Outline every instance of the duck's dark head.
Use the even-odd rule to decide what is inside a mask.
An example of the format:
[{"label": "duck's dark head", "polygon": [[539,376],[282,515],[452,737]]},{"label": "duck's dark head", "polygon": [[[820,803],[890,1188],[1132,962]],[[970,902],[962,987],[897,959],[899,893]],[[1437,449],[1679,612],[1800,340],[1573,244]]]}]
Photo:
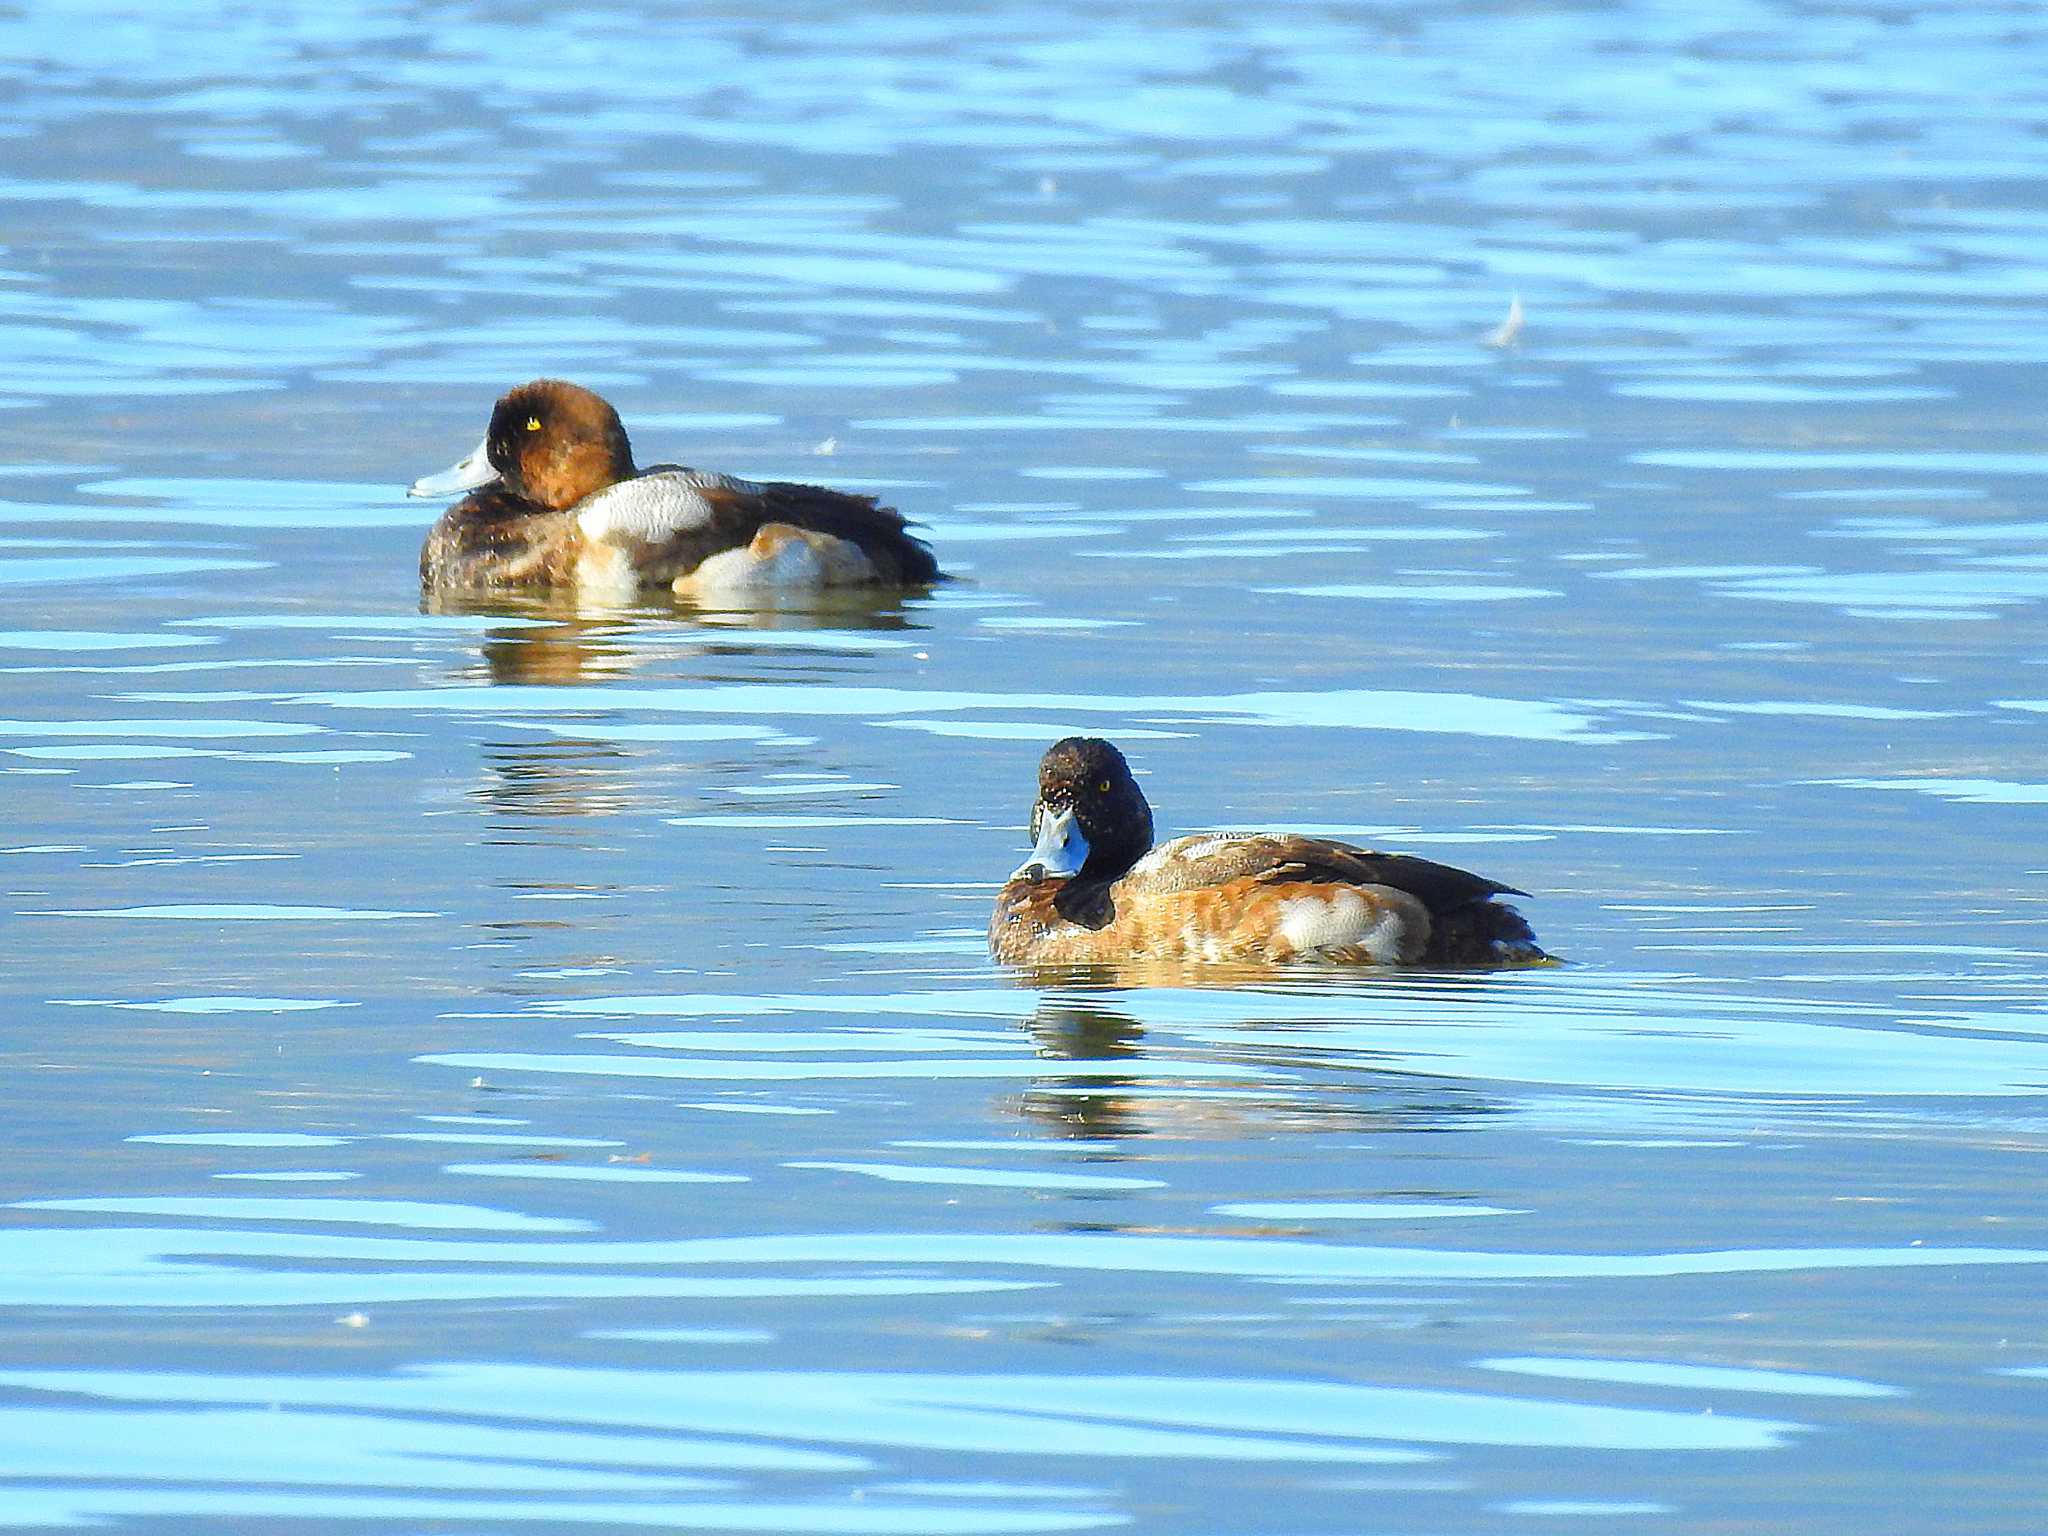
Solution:
[{"label": "duck's dark head", "polygon": [[446,496],[498,482],[521,499],[550,510],[563,511],[604,488],[635,474],[629,439],[614,408],[596,393],[562,380],[540,379],[517,387],[496,402],[484,440],[470,455],[445,472],[416,481],[408,493],[415,496]]},{"label": "duck's dark head", "polygon": [[1012,878],[1065,878],[1105,884],[1120,877],[1152,847],[1154,825],[1149,805],[1118,748],[1100,738],[1069,737],[1051,746],[1041,760],[1030,828],[1036,846]]}]

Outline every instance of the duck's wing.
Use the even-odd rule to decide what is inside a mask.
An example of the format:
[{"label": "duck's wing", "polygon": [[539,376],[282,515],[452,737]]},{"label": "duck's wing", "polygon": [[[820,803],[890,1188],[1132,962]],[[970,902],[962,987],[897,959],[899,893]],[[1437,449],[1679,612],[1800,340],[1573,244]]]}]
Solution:
[{"label": "duck's wing", "polygon": [[870,497],[797,483],[748,481],[720,473],[663,465],[600,491],[583,502],[578,517],[586,538],[623,548],[636,563],[687,572],[715,554],[746,547],[765,524],[786,525],[854,545],[885,579],[914,585],[936,579],[937,566],[927,546],[909,534],[901,514]]},{"label": "duck's wing", "polygon": [[1210,887],[1249,877],[1265,883],[1334,883],[1387,886],[1414,896],[1434,915],[1497,896],[1527,894],[1465,870],[1410,855],[1379,852],[1345,843],[1293,834],[1245,834],[1196,834],[1175,839],[1154,849],[1117,883],[1117,892],[1138,895]]},{"label": "duck's wing", "polygon": [[906,519],[895,508],[881,504],[875,497],[794,482],[769,482],[754,488],[765,521],[788,524],[815,533],[841,539],[857,547],[885,579],[910,585],[925,585],[938,579],[938,567],[929,546],[909,532]]}]

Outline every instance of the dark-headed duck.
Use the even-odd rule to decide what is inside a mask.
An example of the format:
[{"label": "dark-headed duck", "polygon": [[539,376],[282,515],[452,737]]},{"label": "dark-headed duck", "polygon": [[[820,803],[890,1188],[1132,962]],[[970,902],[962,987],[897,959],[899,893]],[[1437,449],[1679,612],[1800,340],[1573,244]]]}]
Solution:
[{"label": "dark-headed duck", "polygon": [[704,598],[852,586],[915,587],[938,579],[930,548],[907,532],[902,515],[869,497],[799,483],[758,483],[669,464],[636,471],[627,434],[613,406],[587,388],[543,378],[518,387],[498,400],[482,444],[450,470],[418,480],[408,494],[427,498],[469,492],[443,514],[428,535],[421,554],[422,583],[430,589],[576,587],[625,594],[651,589]]},{"label": "dark-headed duck", "polygon": [[1000,891],[989,927],[990,952],[1001,962],[1024,965],[1107,964],[1143,960],[1270,963],[1303,960],[1379,965],[1486,966],[1525,964],[1547,960],[1521,914],[1495,897],[1527,894],[1477,875],[1410,855],[1382,853],[1334,841],[1289,834],[1195,834],[1154,847],[1152,811],[1119,750],[1102,739],[1073,737],[1052,745],[1041,761],[1030,826],[1037,846]]}]

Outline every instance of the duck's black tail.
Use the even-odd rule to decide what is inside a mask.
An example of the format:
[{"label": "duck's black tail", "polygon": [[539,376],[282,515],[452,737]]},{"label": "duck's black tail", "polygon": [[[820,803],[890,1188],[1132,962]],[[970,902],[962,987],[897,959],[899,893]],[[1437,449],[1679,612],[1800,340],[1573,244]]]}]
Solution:
[{"label": "duck's black tail", "polygon": [[1449,967],[1514,966],[1544,963],[1554,958],[1541,949],[1530,926],[1515,908],[1493,900],[1481,900],[1433,915],[1430,940],[1421,964]]}]

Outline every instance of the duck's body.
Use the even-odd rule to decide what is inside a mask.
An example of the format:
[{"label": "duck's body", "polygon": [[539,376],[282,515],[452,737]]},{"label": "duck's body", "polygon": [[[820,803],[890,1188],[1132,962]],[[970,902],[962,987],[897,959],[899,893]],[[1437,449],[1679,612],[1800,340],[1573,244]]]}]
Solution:
[{"label": "duck's body", "polygon": [[483,444],[451,470],[415,483],[414,496],[469,493],[444,513],[424,540],[421,579],[428,589],[578,588],[617,596],[657,590],[706,599],[857,586],[908,587],[927,585],[939,576],[929,548],[909,533],[901,515],[870,497],[795,483],[759,483],[669,464],[636,471],[624,428],[610,405],[588,390],[556,380],[535,380],[498,401]]},{"label": "duck's body", "polygon": [[1547,959],[1521,915],[1495,897],[1525,894],[1490,879],[1429,860],[1292,834],[1195,834],[1152,848],[1151,812],[1120,754],[1106,741],[1069,737],[1045,754],[1032,824],[1039,846],[999,893],[989,929],[990,952],[1003,963],[1037,965],[1104,964],[1144,960],[1269,963],[1309,960],[1351,964],[1455,966],[1524,964]]}]

